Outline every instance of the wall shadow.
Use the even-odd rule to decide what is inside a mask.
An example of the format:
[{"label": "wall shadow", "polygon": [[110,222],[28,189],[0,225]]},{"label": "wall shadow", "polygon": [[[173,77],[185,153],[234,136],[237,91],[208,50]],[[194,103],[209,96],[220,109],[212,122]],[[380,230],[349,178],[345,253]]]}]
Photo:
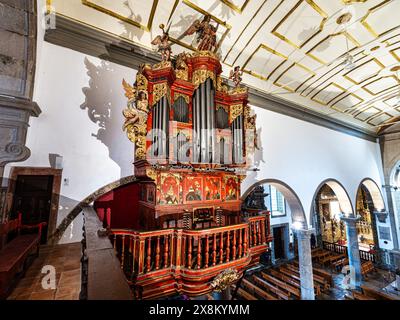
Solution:
[{"label": "wall shadow", "polygon": [[98,66],[91,62],[86,57],[84,62],[87,69],[87,73],[90,78],[88,87],[84,87],[82,90],[85,96],[85,100],[80,106],[81,110],[86,110],[90,120],[98,126],[97,132],[91,135],[106,146],[109,151],[109,157],[120,167],[121,171],[120,177],[127,176],[132,173],[133,145],[125,136],[122,130],[123,120],[121,101],[121,97],[123,97],[122,88],[120,92],[115,92],[114,88],[116,83],[121,83],[121,76],[117,74],[110,63],[102,60]]}]

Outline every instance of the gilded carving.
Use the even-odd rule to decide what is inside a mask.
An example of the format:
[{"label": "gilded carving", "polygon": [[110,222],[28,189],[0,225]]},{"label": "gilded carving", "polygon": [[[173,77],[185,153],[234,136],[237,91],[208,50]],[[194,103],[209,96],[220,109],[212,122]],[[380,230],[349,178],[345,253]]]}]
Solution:
[{"label": "gilded carving", "polygon": [[192,81],[194,85],[196,88],[201,84],[205,82],[208,78],[212,79],[213,82],[215,87],[216,87],[216,82],[215,73],[212,71],[205,69],[198,69],[200,70],[195,70],[193,73],[193,77]]},{"label": "gilded carving", "polygon": [[189,96],[181,93],[174,93],[174,101],[175,101],[181,97],[184,98],[184,99],[188,105],[189,103]]},{"label": "gilded carving", "polygon": [[221,77],[217,77],[217,87],[216,85],[217,91],[225,93],[228,93],[228,86],[224,84],[223,83],[223,79]]},{"label": "gilded carving", "polygon": [[242,104],[238,104],[236,105],[232,105],[230,108],[230,122],[232,122],[239,116],[243,113],[243,106]]},{"label": "gilded carving", "polygon": [[128,139],[135,144],[135,156],[136,160],[141,160],[145,159],[146,135],[148,112],[148,103],[146,89],[147,91],[147,80],[140,72],[137,76],[137,80],[134,86],[129,85],[124,79],[123,82],[123,86],[125,91],[125,95],[128,99],[128,104],[127,108],[123,110],[123,113],[125,120],[123,127],[123,131],[126,131]]},{"label": "gilded carving", "polygon": [[154,65],[152,69],[155,70],[157,70],[167,68],[171,68],[172,66],[172,65],[171,61],[161,61],[161,62]]},{"label": "gilded carving", "polygon": [[153,88],[153,100],[152,105],[154,105],[161,100],[161,98],[167,95],[169,95],[169,90],[168,86],[166,82],[162,82],[164,83],[159,83],[154,85]]},{"label": "gilded carving", "polygon": [[188,68],[188,64],[187,66],[186,60],[189,56],[189,54],[183,53],[182,53],[178,55],[176,61],[176,77],[179,79],[183,80],[188,81],[189,77]]},{"label": "gilded carving", "polygon": [[146,175],[151,179],[156,181],[157,177],[157,173],[154,169],[150,168],[147,168],[146,171]]},{"label": "gilded carving", "polygon": [[229,106],[220,104],[217,104],[216,106],[216,110],[220,110],[218,109],[223,108],[229,115]]}]

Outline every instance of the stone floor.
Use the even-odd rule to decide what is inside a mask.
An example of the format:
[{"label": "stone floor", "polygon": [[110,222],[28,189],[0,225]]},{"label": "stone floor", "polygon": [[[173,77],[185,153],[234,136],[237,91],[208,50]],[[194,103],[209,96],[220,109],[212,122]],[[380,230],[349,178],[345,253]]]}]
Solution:
[{"label": "stone floor", "polygon": [[[345,289],[343,283],[344,275],[340,273],[334,272],[326,268],[322,268],[327,271],[332,273],[333,276],[334,286],[331,288],[329,293],[323,293],[317,297],[318,300],[344,300],[346,294],[351,296],[351,291]],[[391,283],[388,280],[387,271],[381,269],[377,269],[377,272],[372,272],[363,280],[363,284],[378,290],[382,290],[388,293],[393,293],[383,289]]]},{"label": "stone floor", "polygon": [[[75,243],[52,246],[41,246],[39,257],[35,259],[33,263],[27,271],[25,275],[19,282],[8,298],[10,300],[78,300],[81,287],[81,266],[80,262],[81,254],[81,243]],[[41,272],[44,266],[54,266],[56,274],[56,284],[55,289],[44,289],[42,285],[42,281],[46,274]]]}]

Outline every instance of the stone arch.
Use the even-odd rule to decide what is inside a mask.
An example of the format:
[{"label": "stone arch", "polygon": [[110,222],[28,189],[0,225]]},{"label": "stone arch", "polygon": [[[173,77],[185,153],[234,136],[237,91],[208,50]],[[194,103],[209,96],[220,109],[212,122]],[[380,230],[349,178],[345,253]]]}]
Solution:
[{"label": "stone arch", "polygon": [[394,187],[400,188],[400,160],[397,160],[391,168],[389,178],[389,183]]},{"label": "stone arch", "polygon": [[307,221],[303,206],[299,198],[294,190],[290,186],[283,182],[279,180],[273,179],[264,179],[255,183],[248,188],[241,198],[244,200],[254,189],[256,187],[260,185],[267,184],[274,186],[278,191],[282,193],[289,206],[291,210],[292,220],[293,223],[301,223],[303,228],[307,229]]},{"label": "stone arch", "polygon": [[375,181],[370,178],[366,178],[361,181],[357,190],[357,196],[361,189],[361,186],[363,186],[367,189],[371,196],[374,205],[374,209],[380,211],[386,208],[383,196],[381,191],[379,187]]},{"label": "stone arch", "polygon": [[314,206],[315,200],[321,188],[326,184],[332,189],[338,199],[340,207],[342,212],[346,214],[354,214],[353,207],[351,200],[347,191],[344,187],[338,180],[331,178],[330,178],[321,182],[317,188],[312,199],[311,209],[310,216],[310,221],[312,221],[313,211],[315,210]]},{"label": "stone arch", "polygon": [[81,212],[84,207],[89,205],[95,201],[98,198],[117,188],[137,181],[136,177],[132,175],[132,176],[125,177],[115,181],[102,187],[89,195],[76,205],[62,221],[56,229],[54,233],[49,237],[49,243],[53,244],[58,243],[61,238],[68,227],[71,223]]}]

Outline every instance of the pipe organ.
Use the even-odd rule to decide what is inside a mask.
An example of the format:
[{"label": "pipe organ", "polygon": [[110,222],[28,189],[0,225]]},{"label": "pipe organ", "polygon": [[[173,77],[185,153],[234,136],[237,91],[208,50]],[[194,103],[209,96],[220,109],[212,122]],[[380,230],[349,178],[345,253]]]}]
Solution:
[{"label": "pipe organ", "polygon": [[200,51],[190,54],[180,54],[175,62],[163,61],[153,66],[145,65],[138,72],[135,86],[126,89],[130,103],[137,106],[125,113],[128,136],[135,144],[135,174],[140,181],[142,191],[139,206],[142,227],[149,230],[160,228],[163,216],[174,215],[180,219],[187,213],[193,213],[198,207],[209,207],[219,211],[239,216],[241,207],[240,192],[240,182],[245,177],[246,157],[251,151],[251,146],[247,145],[248,136],[254,133],[255,126],[251,124],[251,120],[247,89],[240,86],[230,89],[223,84],[221,76],[222,69],[219,59],[214,53],[207,51]]}]

